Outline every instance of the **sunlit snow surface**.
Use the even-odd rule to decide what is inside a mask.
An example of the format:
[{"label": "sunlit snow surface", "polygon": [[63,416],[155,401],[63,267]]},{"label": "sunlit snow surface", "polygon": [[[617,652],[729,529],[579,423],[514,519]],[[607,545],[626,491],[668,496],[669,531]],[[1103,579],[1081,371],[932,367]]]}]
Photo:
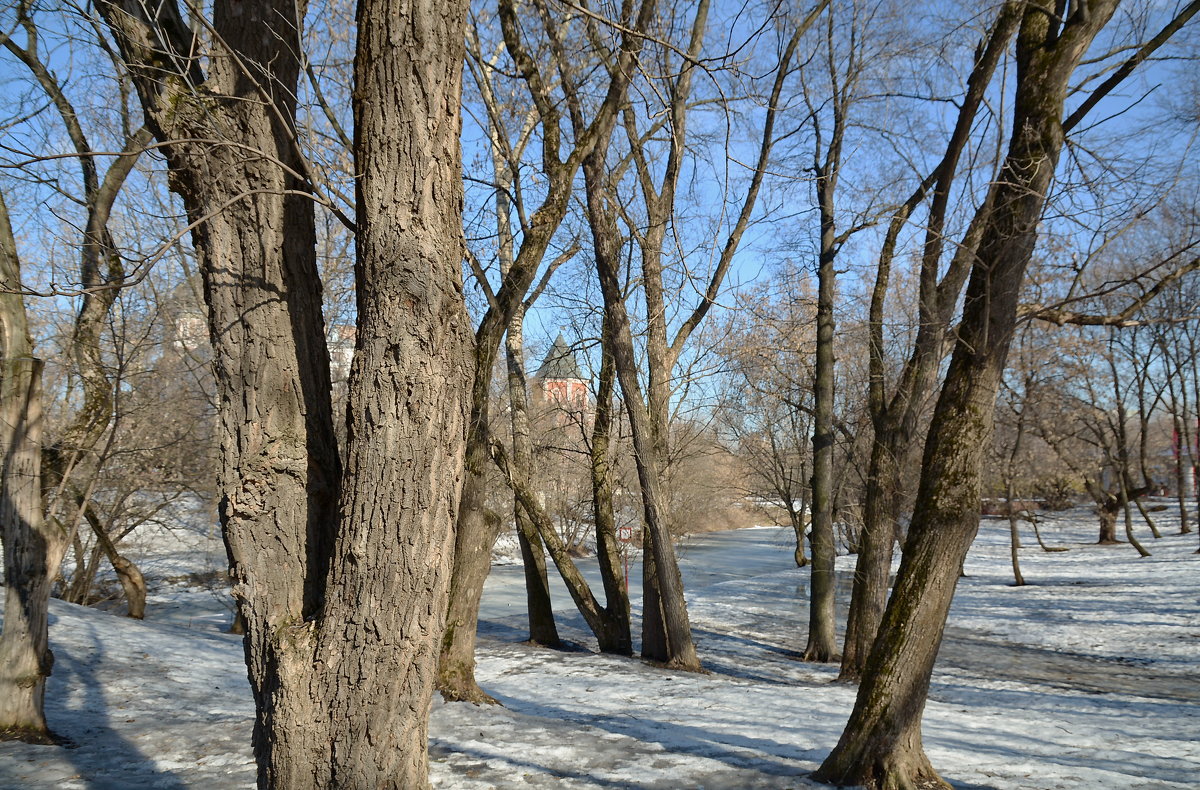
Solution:
[{"label": "sunlit snow surface", "polygon": [[[1023,790],[1045,788],[1200,788],[1200,541],[1195,533],[1181,537],[1170,512],[1155,514],[1165,537],[1155,541],[1139,519],[1137,534],[1154,556],[1141,560],[1130,546],[1095,547],[1096,518],[1082,509],[1048,516],[1042,535],[1068,552],[1043,553],[1028,533],[1020,556],[1028,587],[1012,587],[1007,521],[985,520],[961,581],[925,713],[924,742],[935,767],[957,787]],[[485,708],[434,701],[430,731],[432,783],[439,788],[779,788],[816,786],[804,778],[834,746],[854,701],[854,688],[832,682],[837,669],[797,661],[805,643],[807,570],[782,570],[759,575],[749,566],[743,577],[688,590],[693,627],[708,675],[666,672],[635,660],[526,647],[521,616],[487,617],[481,627],[478,679],[506,707]],[[217,590],[185,584],[179,576],[219,568],[223,552],[210,531],[196,527],[145,542],[142,559],[148,572],[177,580],[157,586],[144,624],[94,610],[53,602],[51,635],[56,661],[46,703],[52,727],[77,748],[0,743],[0,789],[248,788],[255,785],[250,743],[253,714],[239,639],[218,632],[229,613]],[[759,529],[702,538],[682,552],[703,565],[705,544],[715,553],[742,540],[760,546],[778,569],[791,554],[789,531]],[[594,647],[578,616],[564,610],[560,630],[574,642]],[[841,557],[838,572],[848,574],[853,558]]]}]

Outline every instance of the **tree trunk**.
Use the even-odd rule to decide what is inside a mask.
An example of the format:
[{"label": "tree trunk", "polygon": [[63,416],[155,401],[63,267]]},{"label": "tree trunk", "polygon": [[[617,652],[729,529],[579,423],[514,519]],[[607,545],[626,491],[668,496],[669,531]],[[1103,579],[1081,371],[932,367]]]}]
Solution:
[{"label": "tree trunk", "polygon": [[483,465],[492,463],[489,458],[479,454],[487,448],[473,431],[468,441],[466,453],[466,476],[463,484],[454,538],[455,543],[446,622],[440,648],[437,689],[447,701],[466,701],[478,704],[497,704],[496,700],[481,689],[474,678],[475,656],[475,642],[482,589],[490,568],[492,548],[502,527],[501,517],[486,506],[486,479],[482,471]]},{"label": "tree trunk", "polygon": [[4,557],[4,617],[0,640],[0,740],[13,738],[41,744],[54,742],[44,715],[45,682],[54,661],[48,643],[48,607],[52,582],[67,546],[66,536],[52,523],[44,518],[41,479],[41,448],[42,434],[41,385],[42,361],[32,356],[33,349],[21,288],[20,263],[6,204],[0,193],[0,536]]},{"label": "tree trunk", "polygon": [[[530,641],[536,644],[553,647],[560,645],[551,601],[544,546],[530,517],[514,496],[514,513],[517,525],[525,577]],[[524,306],[518,308],[509,325],[506,337],[506,356],[511,412],[513,450],[512,459],[526,479],[534,480],[534,461],[531,439],[526,376],[523,357],[523,328]]]},{"label": "tree trunk", "polygon": [[357,346],[349,384],[347,477],[341,500],[342,525],[330,567],[326,600],[318,631],[297,622],[286,639],[317,643],[313,687],[326,704],[331,755],[326,781],[331,787],[416,788],[428,786],[427,723],[445,617],[454,541],[453,532],[463,478],[473,343],[463,298],[460,266],[463,248],[460,119],[466,3],[402,2],[398,0],[365,0],[359,3],[354,102],[357,187]]},{"label": "tree trunk", "polygon": [[820,265],[817,331],[817,349],[815,371],[815,397],[813,451],[811,543],[812,551],[808,640],[803,656],[806,661],[827,662],[837,660],[835,595],[836,583],[835,562],[836,554],[833,525],[833,381],[834,377],[833,338],[833,260],[832,256]]},{"label": "tree trunk", "polygon": [[1179,534],[1188,534],[1191,530],[1187,500],[1189,494],[1187,482],[1186,466],[1188,462],[1182,444],[1184,440],[1182,429],[1182,422],[1175,408],[1174,398],[1173,397],[1172,410],[1172,417],[1177,446],[1175,451],[1174,464],[1175,479],[1177,492],[1176,493],[1180,522],[1180,529]]},{"label": "tree trunk", "polygon": [[814,385],[811,549],[812,553],[808,637],[804,655],[805,661],[826,662],[837,660],[835,592],[836,588],[836,551],[833,520],[834,389],[835,363],[833,349],[835,324],[834,309],[836,272],[834,266],[837,251],[833,210],[840,153],[842,122],[835,112],[834,137],[824,166],[818,169],[817,191],[821,220],[821,249],[818,261],[818,296]]},{"label": "tree trunk", "polygon": [[1118,543],[1116,528],[1117,515],[1119,508],[1118,500],[1113,496],[1111,503],[1106,502],[1097,506],[1096,510],[1099,520],[1099,537],[1097,543],[1101,545],[1110,545]]},{"label": "tree trunk", "polygon": [[612,623],[612,639],[599,641],[600,651],[624,655],[632,655],[630,602],[621,564],[622,556],[617,538],[609,451],[613,414],[613,399],[615,384],[615,367],[611,347],[611,332],[606,319],[602,333],[601,362],[590,452],[590,466],[593,497],[593,511],[599,564],[605,595],[605,608]]},{"label": "tree trunk", "polygon": [[[0,458],[4,459],[0,495],[0,535],[3,539],[4,559],[5,611],[0,643],[0,740],[17,739],[33,743],[54,743],[44,715],[45,683],[54,662],[48,643],[48,606],[53,578],[67,544],[60,530],[44,519],[40,482],[41,420],[41,360],[30,357],[20,294],[8,292],[0,300],[6,303],[2,317],[5,345],[0,363]],[[25,336],[24,344],[13,335]]]},{"label": "tree trunk", "polygon": [[511,463],[500,442],[491,442],[493,458],[507,479],[514,493],[537,527],[554,562],[574,602],[587,623],[601,644],[612,645],[620,638],[620,621],[600,606],[588,584],[571,557],[568,548],[534,494],[528,482]]},{"label": "tree trunk", "polygon": [[895,454],[899,450],[889,439],[895,436],[877,428],[872,447],[864,507],[864,522],[855,569],[854,588],[848,614],[839,680],[852,681],[860,678],[886,606],[900,496]]},{"label": "tree trunk", "polygon": [[[1019,3],[1006,2],[980,48],[946,150],[937,167],[894,214],[882,244],[870,307],[868,406],[874,434],[868,479],[878,483],[874,491],[869,484],[865,504],[862,550],[857,559],[840,678],[848,680],[860,677],[884,610],[894,542],[900,538],[899,519],[904,496],[899,470],[908,466],[919,448],[916,436],[921,406],[935,384],[938,369],[947,349],[944,340],[994,196],[989,192],[982,208],[977,212],[943,276],[938,280],[946,240],[943,230],[958,164],[995,71],[1019,23]],[[913,348],[890,400],[885,393],[884,312],[897,240],[912,214],[932,187],[933,195],[926,226],[920,273],[919,327]]]},{"label": "tree trunk", "polygon": [[602,147],[586,157],[583,164],[589,220],[593,237],[597,271],[604,297],[606,321],[610,322],[616,378],[620,383],[633,436],[635,461],[641,488],[645,523],[643,566],[651,565],[649,581],[659,590],[654,596],[649,586],[644,589],[644,619],[660,618],[662,634],[643,632],[643,657],[680,669],[697,671],[701,668],[692,638],[681,577],[664,508],[659,473],[664,464],[657,454],[651,417],[642,397],[629,320],[619,279],[620,261],[616,246],[621,238],[611,206],[603,153]]},{"label": "tree trunk", "polygon": [[206,76],[193,56],[197,41],[172,2],[148,7],[134,0],[99,5],[119,44],[171,172],[171,187],[185,200],[204,284],[220,406],[220,514],[234,582],[232,589],[246,623],[245,654],[257,709],[254,742],[261,786],[311,787],[329,771],[327,719],[314,699],[310,680],[314,645],[303,625],[321,610],[330,549],[337,530],[336,506],[342,470],[332,424],[329,365],[322,318],[312,202],[295,142],[295,94],[299,70],[300,32],[289,20],[303,19],[304,5],[282,0],[249,3],[219,0],[213,8],[214,37],[229,53],[211,58]]},{"label": "tree trunk", "polygon": [[806,526],[804,515],[807,508],[803,506],[799,510],[789,506],[789,521],[795,536],[794,560],[798,568],[806,567],[810,562],[805,551],[805,536]]},{"label": "tree trunk", "polygon": [[104,554],[117,575],[128,605],[128,617],[141,620],[145,615],[147,589],[144,577],[139,568],[131,561],[120,553],[116,545],[91,507],[81,502],[80,507],[84,508],[84,517],[88,522]]},{"label": "tree trunk", "polygon": [[210,74],[201,74],[197,40],[174,4],[100,3],[124,56],[190,217],[209,310],[222,429],[221,515],[241,612],[247,624],[245,652],[256,703],[255,749],[262,787],[418,787],[427,784],[426,722],[436,653],[444,622],[451,533],[461,483],[470,346],[459,269],[462,247],[459,121],[465,3],[402,5],[392,0],[365,0],[359,5],[355,103],[359,328],[349,396],[349,470],[338,514],[341,473],[329,401],[330,381],[315,255],[310,185],[294,143],[296,86],[303,5],[276,0],[251,3],[217,0],[213,25],[219,55],[209,58]]},{"label": "tree trunk", "polygon": [[1115,10],[1116,0],[1096,0],[1060,24],[1045,0],[1025,6],[1017,44],[1017,76],[1012,139],[971,275],[955,350],[938,400],[925,449],[917,501],[896,584],[860,685],[855,707],[837,746],[813,777],[821,781],[892,789],[944,786],[923,751],[920,724],[932,672],[962,563],[978,529],[982,456],[991,441],[995,400],[1014,330],[1019,293],[1036,240],[1037,228],[1064,138],[1061,116],[1069,79],[1084,52]]}]

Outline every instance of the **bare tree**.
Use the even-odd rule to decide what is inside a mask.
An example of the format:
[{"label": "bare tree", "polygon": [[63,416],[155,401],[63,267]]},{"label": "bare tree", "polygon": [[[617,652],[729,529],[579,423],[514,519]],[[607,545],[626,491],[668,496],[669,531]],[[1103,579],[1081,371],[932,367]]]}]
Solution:
[{"label": "bare tree", "polygon": [[[943,786],[921,746],[920,722],[934,663],[958,576],[979,522],[980,469],[984,448],[990,444],[995,401],[1016,321],[1022,283],[1037,240],[1037,228],[1055,172],[1066,132],[1081,120],[1080,109],[1063,121],[1063,111],[1071,77],[1095,39],[1114,15],[1117,0],[1088,0],[1063,7],[1064,17],[1048,1],[1023,4],[1016,48],[1017,69],[1011,140],[1000,176],[993,188],[972,270],[956,344],[935,411],[925,449],[916,507],[897,580],[864,672],[855,707],[838,744],[814,776],[822,781],[880,788]],[[1193,3],[1171,22],[1175,30],[1200,7]],[[1083,103],[1088,108],[1100,100],[1095,93]]]},{"label": "bare tree", "polygon": [[[654,0],[644,0],[637,9],[627,8],[619,43],[610,54],[614,63],[603,98],[587,122],[574,65],[564,52],[562,21],[545,3],[536,4],[537,20],[555,57],[550,73],[531,50],[523,20],[513,0],[506,0],[499,5],[498,16],[505,48],[537,111],[541,143],[541,171],[547,182],[538,208],[530,214],[520,211],[522,240],[499,289],[489,297],[487,309],[475,332],[475,378],[472,389],[472,412],[467,450],[467,472],[455,536],[456,546],[447,629],[442,642],[438,686],[446,699],[492,702],[474,679],[474,646],[480,596],[490,565],[490,552],[500,528],[499,516],[486,507],[486,471],[493,448],[488,401],[492,372],[502,337],[531,287],[554,236],[566,213],[574,177],[587,154],[606,136],[625,97],[647,25],[654,11]],[[564,143],[567,124],[575,136],[569,149]],[[561,102],[554,91],[556,76]],[[478,277],[481,287],[487,278]]]},{"label": "bare tree", "polygon": [[313,201],[322,197],[296,144],[295,113],[303,2],[216,3],[211,23],[194,16],[198,36],[172,3],[147,6],[131,1],[99,4],[135,80],[147,119],[171,167],[173,187],[187,208],[208,302],[222,425],[221,516],[235,574],[235,591],[247,624],[246,657],[258,711],[255,739],[261,785],[300,788],[337,786],[410,787],[427,783],[426,723],[444,620],[454,521],[462,478],[471,341],[463,301],[459,115],[466,3],[402,5],[385,0],[360,2],[354,101],[357,186],[357,347],[350,381],[346,477],[342,479],[329,402],[330,377],[314,251]]},{"label": "bare tree", "polygon": [[[855,572],[840,674],[843,679],[859,678],[883,614],[894,545],[905,501],[902,471],[910,464],[918,444],[916,435],[947,347],[947,334],[979,235],[979,219],[968,229],[939,280],[947,238],[947,223],[960,162],[971,141],[973,128],[993,75],[1016,29],[1017,5],[1005,3],[978,49],[964,96],[942,156],[934,169],[893,212],[879,252],[869,311],[869,364],[867,405],[873,428],[867,485],[864,494],[864,525]],[[894,285],[893,269],[899,238],[918,207],[931,197],[919,265],[916,334],[890,394],[887,389],[884,328],[886,297]]]}]

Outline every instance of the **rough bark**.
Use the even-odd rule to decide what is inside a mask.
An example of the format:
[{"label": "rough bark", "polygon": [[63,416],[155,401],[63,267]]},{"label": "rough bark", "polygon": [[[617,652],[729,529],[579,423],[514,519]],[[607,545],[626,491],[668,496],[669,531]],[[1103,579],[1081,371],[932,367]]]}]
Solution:
[{"label": "rough bark", "polygon": [[198,43],[172,3],[147,8],[131,0],[99,6],[120,46],[190,218],[208,303],[222,430],[221,514],[241,613],[247,625],[246,657],[256,702],[255,748],[261,787],[419,787],[427,784],[426,722],[444,616],[453,524],[461,485],[470,345],[459,267],[462,252],[459,120],[465,4],[402,3],[395,0],[364,0],[359,7],[355,73],[358,335],[349,393],[348,474],[344,490],[329,406],[330,381],[315,260],[311,186],[295,144],[295,95],[303,4],[218,0],[213,11],[214,47],[207,75],[200,72]]},{"label": "rough bark", "polygon": [[839,785],[862,784],[870,788],[908,788],[947,785],[935,774],[922,748],[920,725],[931,674],[962,562],[978,528],[982,454],[991,441],[995,400],[1016,321],[1018,295],[1036,241],[1037,227],[1064,138],[1061,118],[1069,78],[1094,37],[1112,16],[1117,0],[1095,0],[1082,4],[1061,24],[1047,1],[1025,5],[1018,40],[1013,134],[968,287],[958,339],[937,405],[925,449],[916,507],[897,581],[864,672],[855,707],[838,744],[814,776],[819,780]]},{"label": "rough bark", "polygon": [[54,742],[44,715],[45,683],[54,662],[48,643],[48,608],[52,579],[68,543],[60,529],[43,518],[41,483],[41,360],[32,357],[33,348],[20,286],[20,265],[6,205],[0,194],[0,465],[0,537],[4,551],[4,618],[0,641],[0,740],[14,738],[36,743]]},{"label": "rough bark", "polygon": [[309,686],[314,648],[301,626],[321,609],[330,548],[337,524],[336,509],[341,472],[329,401],[330,381],[314,246],[313,206],[294,139],[295,96],[303,5],[281,0],[248,3],[220,0],[213,7],[213,28],[218,42],[205,75],[195,57],[198,42],[172,2],[148,8],[135,0],[99,4],[129,66],[146,115],[170,167],[172,189],[181,196],[188,213],[208,307],[220,417],[220,513],[234,581],[233,590],[246,624],[245,654],[257,709],[254,740],[261,786],[308,787],[328,773],[326,722]]},{"label": "rough bark", "polygon": [[317,635],[315,687],[327,694],[331,741],[330,784],[337,787],[412,788],[427,786],[427,722],[443,629],[454,542],[453,531],[463,477],[473,342],[463,300],[460,265],[463,256],[460,110],[466,3],[408,3],[401,0],[372,0],[359,3],[354,105],[358,227],[358,340],[349,386],[347,480],[343,493],[341,531],[330,567],[327,599]]}]

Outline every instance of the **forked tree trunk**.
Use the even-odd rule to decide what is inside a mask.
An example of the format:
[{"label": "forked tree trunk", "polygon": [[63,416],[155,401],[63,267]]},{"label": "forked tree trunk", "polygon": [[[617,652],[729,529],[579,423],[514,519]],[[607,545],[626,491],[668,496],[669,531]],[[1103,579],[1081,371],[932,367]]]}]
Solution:
[{"label": "forked tree trunk", "polygon": [[500,442],[492,442],[493,457],[508,481],[515,495],[536,526],[576,606],[597,638],[603,652],[618,652],[612,648],[621,640],[621,620],[599,604],[588,584],[571,557],[567,546],[556,530],[545,510],[540,504],[527,479],[512,464]]},{"label": "forked tree trunk", "polygon": [[311,189],[295,144],[295,99],[304,6],[286,0],[218,1],[214,8],[215,54],[205,75],[194,57],[199,43],[173,3],[101,2],[100,7],[121,48],[193,225],[209,311],[222,429],[221,512],[240,608],[247,625],[245,652],[258,712],[254,738],[260,786],[409,788],[427,785],[426,722],[445,610],[452,528],[461,484],[471,346],[460,279],[462,201],[459,142],[465,5],[366,0],[359,4],[355,103],[359,328],[349,396],[349,474],[344,489],[329,403],[330,379],[315,258]]},{"label": "forked tree trunk", "polygon": [[[485,512],[473,510],[483,504],[483,471],[487,463],[490,428],[487,408],[492,370],[501,337],[519,304],[524,300],[550,243],[567,211],[572,181],[583,157],[601,135],[597,128],[611,124],[627,90],[631,60],[643,41],[643,36],[625,32],[607,93],[591,126],[582,126],[582,109],[574,106],[571,116],[577,127],[575,147],[564,160],[560,146],[560,112],[556,101],[549,97],[547,83],[525,45],[513,0],[502,0],[497,11],[507,49],[530,91],[540,119],[543,144],[543,174],[546,179],[545,200],[524,225],[522,242],[509,272],[476,332],[476,377],[472,389],[471,427],[467,447],[467,469],[462,506],[455,532],[456,549],[455,570],[450,589],[450,622],[443,639],[442,654],[446,665],[439,673],[439,687],[449,699],[490,700],[477,686],[472,672],[479,593],[490,566],[490,552],[499,527]],[[634,27],[639,29],[648,23],[654,0],[643,0],[643,8]],[[474,556],[476,564],[468,569],[458,557]],[[561,86],[565,92],[574,88],[567,80]]]},{"label": "forked tree trunk", "polygon": [[1061,119],[1069,78],[1093,39],[1114,13],[1117,0],[1092,0],[1060,23],[1049,0],[1037,0],[1024,8],[1017,46],[1017,71],[1013,134],[967,290],[956,346],[936,408],[926,446],[915,510],[897,580],[864,673],[853,712],[837,746],[813,777],[821,781],[895,790],[947,785],[936,775],[922,747],[921,720],[931,675],[962,563],[978,529],[982,455],[991,442],[995,401],[1015,325],[1019,292],[1036,242],[1037,227],[1065,136]]},{"label": "forked tree trunk", "polygon": [[[969,140],[977,113],[1019,22],[1019,3],[1005,2],[978,53],[955,124],[941,162],[893,215],[881,248],[870,307],[868,406],[874,428],[862,536],[855,572],[840,674],[840,680],[854,680],[860,677],[884,611],[890,568],[902,505],[906,501],[899,471],[909,465],[919,449],[916,437],[920,412],[936,381],[937,370],[947,349],[943,338],[950,323],[992,200],[991,193],[973,220],[949,265],[939,281],[945,240],[943,229],[959,161]],[[933,191],[921,260],[919,326],[913,348],[890,400],[885,393],[884,313],[897,241],[916,207]]]},{"label": "forked tree trunk", "polygon": [[619,280],[619,238],[604,162],[605,144],[584,159],[585,190],[597,269],[605,304],[605,316],[610,325],[616,376],[620,383],[633,436],[635,460],[642,496],[646,538],[644,542],[643,565],[655,560],[654,567],[649,573],[658,590],[657,596],[644,589],[644,618],[656,617],[662,628],[661,635],[643,633],[643,656],[673,668],[696,671],[701,668],[691,633],[681,577],[665,513],[660,484],[661,459],[657,455],[651,418],[641,392],[629,320]]}]

